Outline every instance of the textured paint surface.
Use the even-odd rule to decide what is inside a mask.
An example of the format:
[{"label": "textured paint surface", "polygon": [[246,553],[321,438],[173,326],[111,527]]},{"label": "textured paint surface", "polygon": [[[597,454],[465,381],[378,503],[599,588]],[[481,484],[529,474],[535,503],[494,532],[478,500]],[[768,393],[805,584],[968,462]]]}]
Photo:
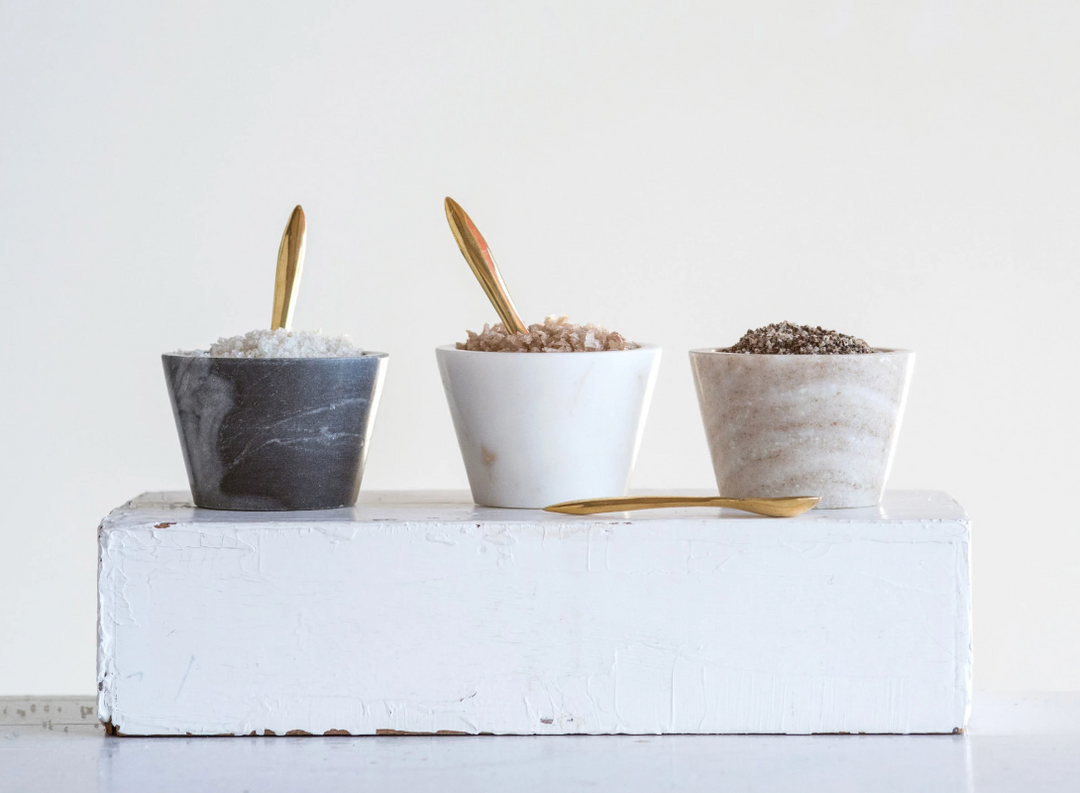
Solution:
[{"label": "textured paint surface", "polygon": [[195,510],[178,494],[150,494],[115,511],[102,525],[99,594],[100,717],[127,734],[328,732],[673,733],[950,732],[966,725],[971,669],[968,522],[962,508],[942,493],[890,493],[880,508],[812,513],[781,521],[719,511],[674,511],[580,518],[546,513],[479,508],[446,494],[368,494],[356,508],[315,513],[242,514]]}]

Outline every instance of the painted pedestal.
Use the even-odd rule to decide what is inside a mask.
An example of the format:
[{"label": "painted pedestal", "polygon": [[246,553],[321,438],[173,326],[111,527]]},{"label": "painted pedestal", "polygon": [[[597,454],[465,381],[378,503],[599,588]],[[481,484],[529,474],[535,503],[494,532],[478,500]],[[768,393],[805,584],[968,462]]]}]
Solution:
[{"label": "painted pedestal", "polygon": [[879,508],[810,512],[794,519],[767,519],[727,510],[674,510],[581,517],[475,507],[464,493],[364,493],[354,508],[319,512],[241,513],[195,509],[184,493],[148,493],[115,510],[100,527],[99,610],[99,715],[112,731],[131,735],[466,733],[525,734],[608,733],[950,733],[965,728],[971,689],[970,526],[962,507],[942,492],[889,492]]}]

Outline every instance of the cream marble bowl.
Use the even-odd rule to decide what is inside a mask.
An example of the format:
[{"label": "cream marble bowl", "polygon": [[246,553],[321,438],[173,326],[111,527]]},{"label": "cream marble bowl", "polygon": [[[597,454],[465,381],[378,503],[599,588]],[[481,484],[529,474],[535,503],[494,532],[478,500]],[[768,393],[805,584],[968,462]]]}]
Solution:
[{"label": "cream marble bowl", "polygon": [[463,351],[446,344],[435,352],[475,503],[488,507],[537,508],[568,500],[625,495],[635,461],[661,355],[660,347],[646,344],[635,350],[595,352],[531,353]]},{"label": "cream marble bowl", "polygon": [[701,411],[720,495],[730,497],[821,496],[818,508],[866,507],[880,504],[890,469],[915,358],[914,351],[881,349],[869,354],[833,355],[772,355],[731,353],[710,349],[691,350],[690,355]]}]

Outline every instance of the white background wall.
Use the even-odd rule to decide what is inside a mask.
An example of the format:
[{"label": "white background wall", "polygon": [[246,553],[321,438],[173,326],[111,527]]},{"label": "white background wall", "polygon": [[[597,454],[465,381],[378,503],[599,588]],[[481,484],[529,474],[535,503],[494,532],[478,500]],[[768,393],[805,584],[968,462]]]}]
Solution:
[{"label": "white background wall", "polygon": [[838,328],[882,346],[913,347],[920,357],[891,486],[948,489],[975,519],[976,686],[1005,689],[1080,689],[1080,521],[1070,498],[1077,488],[1076,306],[1080,190],[1080,4],[1073,2],[520,2],[5,3],[0,30],[0,290],[6,328],[0,382],[0,694],[88,693],[94,689],[95,525],[109,509],[142,490],[187,486],[158,356],[268,323],[276,249],[290,209],[299,201],[308,213],[309,243],[296,326],[342,333],[393,356],[364,484],[366,488],[466,487],[432,351],[494,316],[453,242],[440,206],[444,195],[457,197],[487,234],[527,322],[552,312],[603,323],[667,350],[634,482],[636,488],[709,487],[712,480],[685,349],[731,343],[747,328],[783,319]]}]

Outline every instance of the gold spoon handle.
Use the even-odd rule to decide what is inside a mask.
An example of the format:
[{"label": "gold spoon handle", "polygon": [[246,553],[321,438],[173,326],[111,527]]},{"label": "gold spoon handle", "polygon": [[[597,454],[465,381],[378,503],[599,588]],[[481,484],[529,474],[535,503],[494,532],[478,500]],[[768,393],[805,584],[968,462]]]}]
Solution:
[{"label": "gold spoon handle", "polygon": [[685,507],[727,507],[772,517],[792,517],[808,511],[820,501],[820,497],[804,496],[773,498],[680,497],[676,496],[631,496],[590,499],[564,502],[546,507],[544,511],[578,515],[582,515],[650,509]]},{"label": "gold spoon handle", "polygon": [[306,219],[301,206],[297,205],[292,213],[282,236],[278,253],[271,330],[283,329],[287,332],[290,328],[304,260],[306,237]]},{"label": "gold spoon handle", "polygon": [[452,198],[447,197],[444,203],[448,221],[460,250],[507,330],[513,333],[526,333],[527,329],[518,314],[487,243],[472,220]]}]

